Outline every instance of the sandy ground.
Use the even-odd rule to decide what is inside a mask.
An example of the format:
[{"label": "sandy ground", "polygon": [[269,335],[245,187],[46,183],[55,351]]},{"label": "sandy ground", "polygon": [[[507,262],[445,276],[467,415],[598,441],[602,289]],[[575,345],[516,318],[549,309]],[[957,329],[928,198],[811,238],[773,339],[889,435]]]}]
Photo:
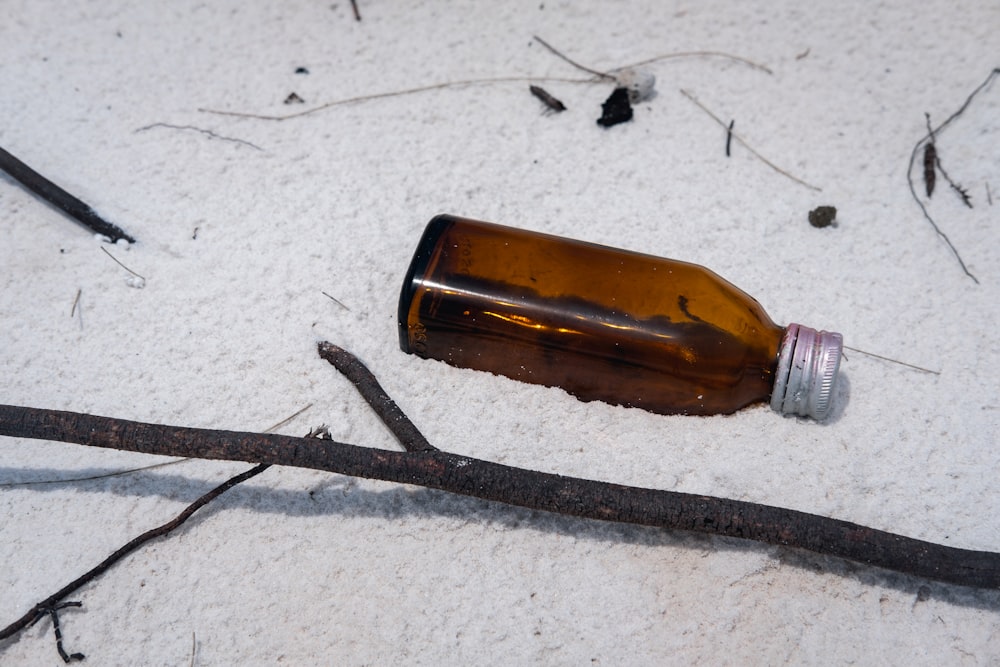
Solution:
[{"label": "sandy ground", "polygon": [[[1000,9],[995,2],[658,2],[360,2],[361,23],[346,2],[179,2],[5,0],[0,25],[0,144],[137,236],[139,244],[110,251],[145,280],[141,284],[106,255],[95,238],[0,175],[0,402],[210,428],[262,430],[310,405],[280,432],[299,435],[324,422],[337,440],[392,448],[391,437],[342,377],[314,354],[317,340],[330,339],[360,356],[433,443],[443,449],[518,466],[637,485],[730,497],[827,515],[954,546],[1000,552],[999,413],[1000,239],[1000,181],[1000,83],[987,87],[936,141],[943,165],[973,198],[969,210],[942,181],[928,207],[979,282],[970,279],[921,213],[907,186],[907,164],[929,114],[939,124],[997,67]],[[74,596],[85,606],[61,614],[67,646],[97,665],[342,664],[997,664],[1000,660],[1000,593],[950,586],[754,543],[568,519],[425,490],[274,467],[219,499],[174,536],[143,549]],[[415,358],[398,350],[394,310],[402,276],[423,225],[443,211],[701,263],[753,294],[775,319],[843,332],[847,345],[934,370],[931,374],[848,351],[832,419],[820,424],[781,417],[765,406],[710,418],[669,417],[577,400],[562,392]],[[23,485],[130,470],[167,459],[5,437],[0,443],[0,624],[6,624],[129,539],[166,519],[246,464],[194,461],[89,481]],[[606,70],[669,53],[720,50],[767,66],[771,73],[716,55],[653,62],[657,95],[636,107],[634,121],[606,130],[594,123],[610,85],[555,80],[587,78],[531,40],[539,35],[582,63]],[[332,107],[284,121],[214,115],[204,108],[270,115],[310,110],[332,101],[458,80],[537,76],[569,111],[546,115],[524,80],[448,87]],[[59,664],[48,620],[0,646],[4,664]],[[779,174],[738,143],[725,157],[725,131],[681,93],[683,88],[728,123],[759,153],[817,190]],[[838,207],[838,226],[813,229],[806,213],[820,204]]]}]

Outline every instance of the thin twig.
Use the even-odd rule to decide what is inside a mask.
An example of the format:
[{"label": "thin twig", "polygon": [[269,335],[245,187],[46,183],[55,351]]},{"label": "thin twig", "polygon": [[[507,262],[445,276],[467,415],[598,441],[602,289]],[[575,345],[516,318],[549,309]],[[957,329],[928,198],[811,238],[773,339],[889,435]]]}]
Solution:
[{"label": "thin twig", "polygon": [[379,99],[403,96],[448,88],[513,82],[524,83],[554,81],[570,83],[592,83],[591,79],[575,79],[544,77],[503,77],[471,79],[431,84],[402,90],[364,95],[328,102],[313,108],[297,112],[281,115],[272,115],[199,108],[198,112],[224,116],[275,121],[282,121],[301,117],[316,113],[333,107],[358,103]]},{"label": "thin twig", "polygon": [[[925,578],[981,588],[1000,589],[1000,553],[967,550],[927,542],[836,519],[737,500],[620,485],[522,469],[436,450],[397,452],[323,440],[320,448],[315,439],[276,435],[167,426],[75,413],[13,406],[0,406],[0,435],[59,441],[160,455],[189,456],[208,459],[252,461],[329,471],[358,477],[410,484],[542,511],[594,519],[729,536],[785,547],[797,548]],[[321,351],[341,350],[321,344]]]},{"label": "thin twig", "polygon": [[143,280],[143,281],[147,280],[144,277],[127,267],[106,249],[102,245],[101,250],[117,263],[121,267],[134,276]]},{"label": "thin twig", "polygon": [[101,575],[126,556],[153,539],[166,535],[181,525],[202,507],[232,487],[265,471],[271,464],[258,464],[254,468],[233,477],[199,498],[172,520],[133,539],[109,556],[98,565],[71,582],[52,595],[37,604],[17,621],[0,630],[0,641],[9,638],[30,625],[37,619],[38,615],[46,613],[64,598]]},{"label": "thin twig", "polygon": [[135,239],[120,228],[104,219],[87,204],[39,174],[0,146],[0,170],[4,171],[33,194],[59,209],[91,231],[107,238],[113,243],[122,239],[135,244]]},{"label": "thin twig", "polygon": [[559,58],[576,68],[593,75],[601,79],[615,81],[616,77],[606,72],[602,72],[582,65],[571,59],[552,46],[540,37],[533,35],[533,39]]},{"label": "thin twig", "polygon": [[720,125],[723,129],[727,129],[730,133],[732,138],[749,150],[755,156],[777,172],[798,183],[808,188],[817,192],[822,192],[821,188],[810,184],[776,165],[750,146],[747,143],[741,136],[732,131],[724,121],[711,111],[692,94],[682,88],[680,92]]},{"label": "thin twig", "polygon": [[350,0],[350,2],[355,20],[359,22],[362,20],[358,7],[357,0]]},{"label": "thin twig", "polygon": [[322,294],[346,310],[350,311],[351,309],[342,302],[325,291],[321,291]]},{"label": "thin twig", "polygon": [[973,90],[961,106],[942,123],[935,128],[930,128],[925,136],[919,139],[912,150],[907,170],[907,178],[909,189],[914,200],[920,208],[923,215],[939,237],[943,240],[954,255],[964,273],[978,285],[978,279],[969,270],[957,249],[948,237],[930,215],[925,205],[917,194],[912,174],[918,154],[922,148],[930,142],[966,110],[973,100],[983,89],[987,87],[1000,72],[1000,68],[994,68],[982,83]]},{"label": "thin twig", "polygon": [[255,144],[241,139],[220,135],[210,130],[190,125],[175,125],[162,122],[159,122],[138,128],[133,132],[137,133],[160,127],[169,129],[195,131],[206,135],[213,138],[248,146],[259,151],[263,151],[263,149]]}]

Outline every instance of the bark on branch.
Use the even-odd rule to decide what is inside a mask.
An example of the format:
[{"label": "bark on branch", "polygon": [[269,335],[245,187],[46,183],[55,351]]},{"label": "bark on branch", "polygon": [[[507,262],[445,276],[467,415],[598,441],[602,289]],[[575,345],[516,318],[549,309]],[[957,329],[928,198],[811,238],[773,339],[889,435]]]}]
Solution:
[{"label": "bark on branch", "polygon": [[[279,435],[166,426],[70,412],[0,405],[0,435],[74,443],[150,454],[250,462],[308,468],[364,478],[416,485],[537,510],[594,519],[721,535],[816,552],[929,579],[973,587],[1000,589],[1000,554],[949,547],[823,516],[736,500],[621,485],[528,470],[408,444],[412,451],[400,452],[363,447],[335,441]],[[325,357],[346,352],[328,343],[320,343],[320,354]]]}]

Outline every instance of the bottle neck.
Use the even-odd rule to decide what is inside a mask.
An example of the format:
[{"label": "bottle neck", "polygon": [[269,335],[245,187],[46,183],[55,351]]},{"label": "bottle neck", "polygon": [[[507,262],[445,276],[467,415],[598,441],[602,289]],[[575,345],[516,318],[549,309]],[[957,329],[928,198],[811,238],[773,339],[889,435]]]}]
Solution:
[{"label": "bottle neck", "polygon": [[816,330],[797,324],[790,324],[787,328],[779,348],[777,368],[770,402],[772,409],[786,415],[808,416],[818,420],[826,418],[830,411],[843,347],[842,336],[838,333]]}]

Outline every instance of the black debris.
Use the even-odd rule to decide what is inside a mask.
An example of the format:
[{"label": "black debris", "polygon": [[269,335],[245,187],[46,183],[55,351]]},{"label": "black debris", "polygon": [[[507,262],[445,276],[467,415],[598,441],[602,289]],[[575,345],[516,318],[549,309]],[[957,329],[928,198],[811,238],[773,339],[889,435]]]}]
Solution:
[{"label": "black debris", "polygon": [[836,221],[837,209],[832,206],[820,206],[809,212],[808,217],[809,223],[816,228],[824,228],[832,225],[836,227]]},{"label": "black debris", "polygon": [[615,89],[605,102],[602,105],[602,115],[596,122],[603,127],[609,127],[629,121],[633,118],[633,110],[629,100],[628,89],[623,87]]}]

